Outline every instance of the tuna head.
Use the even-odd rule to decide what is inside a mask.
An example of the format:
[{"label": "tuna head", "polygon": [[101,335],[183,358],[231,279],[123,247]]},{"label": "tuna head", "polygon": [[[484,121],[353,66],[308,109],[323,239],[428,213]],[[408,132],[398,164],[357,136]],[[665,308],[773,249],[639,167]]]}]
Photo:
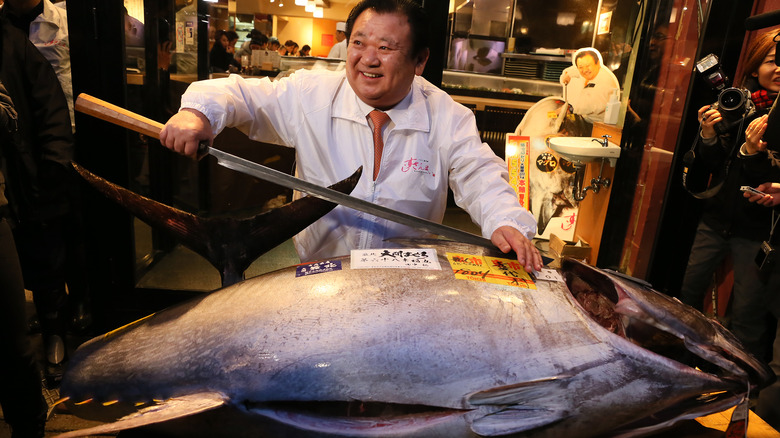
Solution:
[{"label": "tuna head", "polygon": [[603,327],[652,353],[666,357],[687,366],[699,368],[725,381],[733,382],[748,391],[748,386],[754,389],[765,387],[776,378],[768,366],[750,354],[735,336],[714,319],[707,317],[697,310],[673,298],[652,289],[645,283],[612,271],[599,270],[575,260],[567,259],[562,262],[562,270],[570,291],[580,305]]}]

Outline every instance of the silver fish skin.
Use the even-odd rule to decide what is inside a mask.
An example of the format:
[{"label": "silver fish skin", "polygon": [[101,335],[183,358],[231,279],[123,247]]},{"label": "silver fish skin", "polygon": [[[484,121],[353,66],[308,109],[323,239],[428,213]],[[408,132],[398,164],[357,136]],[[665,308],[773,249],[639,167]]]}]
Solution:
[{"label": "silver fish skin", "polygon": [[[764,386],[772,374],[765,365],[751,357],[727,331],[699,313],[648,288],[570,260],[561,269],[568,282],[536,281],[537,290],[457,279],[445,258],[440,258],[443,270],[351,269],[349,258],[339,259],[341,270],[296,278],[295,266],[253,278],[155,314],[82,345],[71,359],[60,390],[68,408],[77,415],[110,423],[61,435],[68,437],[149,425],[179,436],[446,437],[506,436],[551,437],[641,436],[666,428],[678,420],[720,411],[736,404],[749,386]],[[578,302],[570,289],[581,295],[583,289],[601,293],[596,311],[584,293]],[[689,357],[712,364],[708,373],[693,367]],[[639,344],[656,340],[652,350]],[[443,256],[446,244],[437,249]]]}]

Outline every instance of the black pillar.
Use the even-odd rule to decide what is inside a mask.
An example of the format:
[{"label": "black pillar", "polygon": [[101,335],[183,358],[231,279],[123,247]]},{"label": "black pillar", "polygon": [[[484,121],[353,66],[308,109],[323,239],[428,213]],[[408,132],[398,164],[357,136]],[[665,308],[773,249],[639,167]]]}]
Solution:
[{"label": "black pillar", "polygon": [[439,87],[441,86],[442,78],[446,55],[447,31],[447,24],[449,8],[449,2],[442,0],[423,0],[423,6],[429,16],[431,37],[430,46],[431,53],[423,73],[423,77],[433,84]]}]

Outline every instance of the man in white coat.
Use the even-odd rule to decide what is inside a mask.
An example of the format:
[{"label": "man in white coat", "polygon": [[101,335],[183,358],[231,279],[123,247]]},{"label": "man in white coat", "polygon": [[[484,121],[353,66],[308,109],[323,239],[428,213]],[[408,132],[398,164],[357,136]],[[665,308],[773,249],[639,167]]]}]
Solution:
[{"label": "man in white coat", "polygon": [[346,31],[346,22],[338,22],[336,26],[337,30],[336,37],[337,42],[331,49],[328,54],[328,58],[341,59],[346,60],[347,56],[347,40],[345,31]]},{"label": "man in white coat", "polygon": [[[508,183],[506,165],[480,140],[473,113],[420,76],[428,59],[428,26],[424,10],[412,0],[364,0],[353,9],[347,22],[348,56],[345,70],[337,72],[326,70],[301,70],[276,82],[265,79],[244,79],[239,76],[193,83],[182,98],[182,109],[168,121],[161,133],[161,144],[185,155],[195,156],[199,142],[209,141],[226,126],[238,127],[252,139],[296,147],[297,176],[324,187],[342,179],[362,165],[364,170],[353,196],[440,223],[446,210],[447,187],[452,187],[456,202],[481,226],[482,233],[504,252],[513,249],[527,271],[541,269],[541,257],[531,241],[537,225],[532,215],[519,204],[515,192]],[[295,243],[302,262],[349,254],[349,250],[388,246],[386,238],[422,236],[423,232],[341,206],[331,212],[296,236]],[[380,112],[390,119],[378,129],[385,147],[375,157],[373,119]]]},{"label": "man in white coat", "polygon": [[610,95],[614,92],[619,93],[615,96],[619,99],[620,84],[614,74],[607,68],[603,64],[600,53],[595,48],[584,48],[577,51],[573,58],[573,66],[569,67],[562,72],[560,79],[566,90],[566,99],[572,107],[574,114],[580,115],[589,123],[604,121],[605,111]]}]

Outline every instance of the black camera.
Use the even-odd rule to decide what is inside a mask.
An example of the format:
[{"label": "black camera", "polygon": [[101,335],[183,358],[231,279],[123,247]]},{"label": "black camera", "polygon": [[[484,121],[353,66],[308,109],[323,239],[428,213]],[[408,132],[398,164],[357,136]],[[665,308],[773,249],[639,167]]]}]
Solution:
[{"label": "black camera", "polygon": [[724,73],[717,57],[713,54],[709,54],[696,64],[696,68],[702,75],[705,81],[710,87],[719,92],[717,102],[711,105],[711,108],[718,110],[721,115],[723,120],[714,126],[715,131],[719,134],[724,134],[733,126],[742,121],[754,107],[752,100],[750,98],[750,92],[746,89],[731,87],[727,88],[728,77]]},{"label": "black camera", "polygon": [[755,261],[760,271],[770,270],[774,265],[776,256],[776,251],[768,241],[763,241],[760,247],[757,255]]}]

